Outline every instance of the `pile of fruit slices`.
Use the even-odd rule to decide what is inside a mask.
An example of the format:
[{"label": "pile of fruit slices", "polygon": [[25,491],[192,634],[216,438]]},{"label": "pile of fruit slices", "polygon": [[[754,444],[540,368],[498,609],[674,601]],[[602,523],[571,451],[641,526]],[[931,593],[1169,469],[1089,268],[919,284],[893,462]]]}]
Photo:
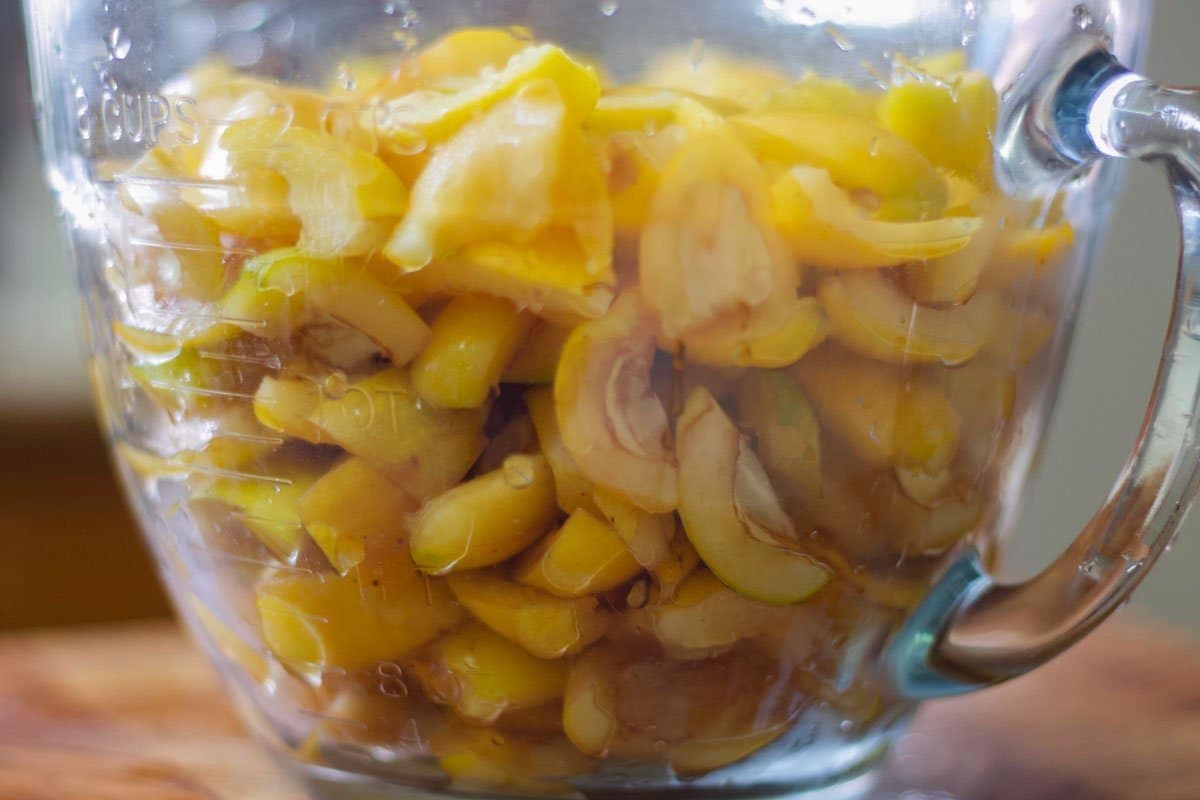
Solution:
[{"label": "pile of fruit slices", "polygon": [[269,564],[240,575],[269,664],[207,611],[196,616],[228,654],[259,677],[279,665],[311,686],[320,742],[366,741],[404,753],[409,729],[459,784],[526,789],[532,780],[589,771],[601,757],[663,762],[685,775],[732,763],[774,740],[816,697],[863,722],[880,709],[868,686],[831,683],[853,632],[896,616],[919,598],[938,559],[976,528],[988,502],[982,478],[1004,447],[1020,369],[1040,352],[1053,329],[1053,309],[1036,291],[1073,242],[1070,225],[1001,195],[992,181],[990,132],[997,104],[990,82],[953,55],[918,62],[911,78],[876,92],[812,74],[796,78],[712,52],[701,66],[667,53],[634,85],[614,85],[582,57],[496,29],[461,29],[396,65],[365,62],[359,90],[284,87],[204,64],[168,88],[195,97],[210,123],[196,142],[157,146],[122,172],[116,220],[131,243],[120,248],[124,285],[168,309],[202,309],[179,324],[162,315],[116,322],[132,381],[180,428],[200,420],[212,435],[166,456],[123,445],[122,456],[143,477],[184,479],[209,544]]}]

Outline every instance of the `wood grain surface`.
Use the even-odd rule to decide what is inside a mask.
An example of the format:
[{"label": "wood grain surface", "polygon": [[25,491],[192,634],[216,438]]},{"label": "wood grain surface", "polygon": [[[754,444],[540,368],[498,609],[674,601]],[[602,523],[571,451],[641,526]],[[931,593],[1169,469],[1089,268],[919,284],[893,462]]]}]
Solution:
[{"label": "wood grain surface", "polygon": [[[1037,673],[986,693],[927,705],[895,751],[873,800],[1197,800],[1200,796],[1200,646],[1126,618],[1107,626],[1066,656]],[[0,638],[0,800],[301,800],[302,795],[248,739],[220,693],[210,668],[172,626],[162,623],[63,631],[10,634]]]}]

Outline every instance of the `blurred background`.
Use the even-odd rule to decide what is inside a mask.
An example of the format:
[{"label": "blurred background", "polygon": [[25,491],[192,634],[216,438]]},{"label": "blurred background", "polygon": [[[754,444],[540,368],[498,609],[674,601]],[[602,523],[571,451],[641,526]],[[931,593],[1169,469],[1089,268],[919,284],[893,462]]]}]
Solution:
[{"label": "blurred background", "polygon": [[[76,336],[72,279],[58,234],[53,204],[40,176],[33,131],[19,1],[0,0],[0,179],[0,442],[3,476],[0,486],[0,628],[89,622],[166,614],[167,608],[111,474],[107,455],[93,419]],[[1059,552],[1104,497],[1138,429],[1158,358],[1177,255],[1176,223],[1165,184],[1156,168],[1140,165],[1130,169],[1086,296],[1072,358],[1055,420],[1027,495],[1006,568],[1011,576],[1029,575]],[[1186,524],[1173,551],[1139,592],[1134,605],[1147,615],[1200,631],[1200,514]],[[1160,81],[1200,84],[1200,1],[1160,0],[1154,5],[1152,42],[1146,71]]]}]

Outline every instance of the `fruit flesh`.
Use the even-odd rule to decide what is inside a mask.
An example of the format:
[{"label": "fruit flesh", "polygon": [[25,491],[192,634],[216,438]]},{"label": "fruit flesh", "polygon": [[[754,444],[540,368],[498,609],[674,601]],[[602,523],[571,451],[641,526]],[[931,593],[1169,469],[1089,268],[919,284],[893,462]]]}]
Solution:
[{"label": "fruit flesh", "polygon": [[551,525],[557,513],[551,472],[545,458],[539,455],[516,454],[506,458],[500,468],[455,487],[429,500],[411,520],[411,554],[418,567],[432,575],[493,565],[519,553],[540,537]]},{"label": "fruit flesh", "polygon": [[992,176],[993,88],[952,54],[916,60],[883,91],[815,73],[797,75],[730,53],[661,52],[640,65],[609,65],[639,82],[622,85],[571,52],[515,29],[466,28],[397,58],[345,56],[358,87],[331,78],[322,89],[274,84],[206,63],[178,82],[213,122],[194,144],[159,143],[125,171],[116,200],[141,245],[115,249],[122,293],[196,318],[183,324],[124,314],[111,328],[123,379],[108,416],[127,399],[171,431],[164,441],[121,442],[121,459],[138,481],[179,482],[214,557],[235,563],[247,648],[207,615],[200,623],[251,681],[283,687],[298,678],[311,698],[316,749],[355,745],[386,755],[432,754],[454,786],[471,791],[562,792],[605,757],[692,777],[747,758],[785,734],[805,706],[819,703],[867,725],[884,707],[875,688],[848,678],[855,638],[903,617],[963,542],[987,547],[1006,468],[1060,314],[1055,294],[1075,238],[1061,198],[1007,198]]},{"label": "fruit flesh", "polygon": [[[820,562],[797,550],[784,549],[784,540],[795,534],[772,494],[754,508],[739,503],[739,479],[754,468],[746,469],[743,457],[757,464],[742,436],[709,393],[702,388],[694,391],[680,417],[678,434],[681,477],[680,516],[688,536],[701,558],[725,584],[749,597],[773,604],[788,604],[806,599],[827,581],[829,572]],[[762,531],[779,541],[764,541]]]}]

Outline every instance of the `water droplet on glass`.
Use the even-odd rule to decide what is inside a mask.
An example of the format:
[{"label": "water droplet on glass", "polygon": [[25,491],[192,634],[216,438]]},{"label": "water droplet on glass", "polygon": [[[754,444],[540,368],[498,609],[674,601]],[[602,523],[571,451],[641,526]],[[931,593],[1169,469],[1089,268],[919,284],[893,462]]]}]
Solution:
[{"label": "water droplet on glass", "polygon": [[606,17],[613,17],[619,10],[619,2],[616,0],[601,0],[599,7],[600,14]]},{"label": "water droplet on glass", "polygon": [[854,722],[849,719],[844,719],[839,722],[839,729],[844,733],[848,733],[852,731],[854,727]]},{"label": "water droplet on glass", "polygon": [[1129,574],[1137,571],[1144,563],[1142,559],[1137,558],[1126,555],[1123,555],[1122,558],[1125,562],[1124,569],[1125,573]]},{"label": "water droplet on glass", "polygon": [[880,139],[877,137],[873,137],[870,142],[869,147],[868,155],[873,158],[878,156],[880,152]]},{"label": "water droplet on glass", "polygon": [[509,486],[515,489],[524,489],[533,484],[534,476],[527,459],[507,458],[503,464],[502,468],[505,481]]},{"label": "water droplet on glass", "polygon": [[336,81],[341,88],[347,91],[353,91],[356,87],[356,82],[351,67],[346,62],[341,62],[336,67]]},{"label": "water droplet on glass", "polygon": [[386,0],[382,8],[385,15],[399,18],[400,23],[403,28],[411,28],[416,26],[420,21],[419,13],[413,6],[410,0]]},{"label": "water droplet on glass", "polygon": [[689,48],[688,55],[689,64],[693,70],[699,69],[705,58],[705,52],[706,44],[704,39],[696,38],[692,42]]},{"label": "water droplet on glass", "polygon": [[115,60],[123,60],[128,56],[132,46],[132,41],[124,32],[120,26],[114,26],[105,39],[105,44],[109,56]]},{"label": "water droplet on glass", "polygon": [[1092,580],[1099,580],[1103,578],[1109,564],[1108,559],[1100,555],[1094,555],[1081,562],[1078,568],[1080,574]]},{"label": "water droplet on glass", "polygon": [[846,33],[843,29],[831,23],[827,23],[824,27],[825,32],[834,44],[843,52],[848,52],[855,49],[855,44]]},{"label": "water droplet on glass", "polygon": [[414,156],[424,152],[427,147],[427,142],[419,133],[412,129],[407,128],[389,133],[387,148],[393,153],[400,156]]},{"label": "water droplet on glass", "polygon": [[1081,31],[1085,31],[1091,28],[1094,23],[1094,18],[1091,12],[1086,5],[1081,3],[1076,5],[1072,11],[1073,20],[1076,27]]},{"label": "water droplet on glass", "polygon": [[349,386],[348,376],[342,370],[336,370],[326,377],[322,384],[322,394],[329,399],[340,399],[345,396]]}]

